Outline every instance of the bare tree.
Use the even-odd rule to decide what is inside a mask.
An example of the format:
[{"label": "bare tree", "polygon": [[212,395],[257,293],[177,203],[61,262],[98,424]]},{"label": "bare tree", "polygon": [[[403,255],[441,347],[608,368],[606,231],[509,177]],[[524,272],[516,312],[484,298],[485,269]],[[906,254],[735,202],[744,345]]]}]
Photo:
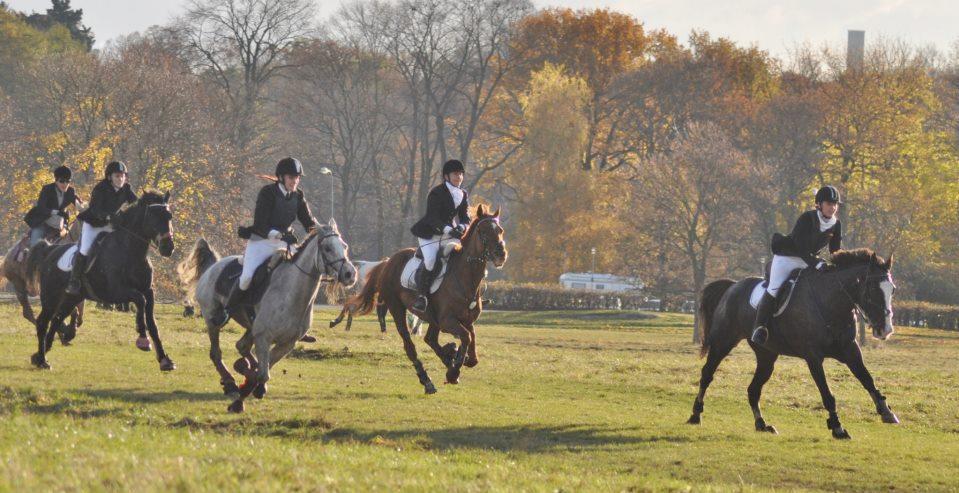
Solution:
[{"label": "bare tree", "polygon": [[214,81],[229,101],[235,126],[231,141],[239,148],[246,148],[257,136],[257,105],[262,102],[264,85],[287,66],[282,58],[285,50],[298,39],[312,33],[316,8],[312,0],[190,0],[187,5],[187,12],[179,21],[179,28],[196,66]]},{"label": "bare tree", "polygon": [[[727,255],[746,218],[745,202],[740,192],[747,177],[747,157],[733,146],[722,130],[713,124],[694,124],[669,154],[659,154],[649,161],[638,184],[642,196],[646,197],[659,213],[647,216],[646,220],[660,223],[665,232],[666,243],[658,246],[663,249],[675,247],[684,253],[688,262],[697,303],[707,277],[721,250]],[[693,341],[698,342],[701,336],[697,313]]]}]

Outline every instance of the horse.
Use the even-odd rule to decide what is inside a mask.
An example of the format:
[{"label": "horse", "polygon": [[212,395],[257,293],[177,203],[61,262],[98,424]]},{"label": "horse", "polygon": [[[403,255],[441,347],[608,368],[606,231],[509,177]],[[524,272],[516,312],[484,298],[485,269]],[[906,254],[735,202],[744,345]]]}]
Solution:
[{"label": "horse", "polygon": [[[861,350],[856,340],[854,308],[861,312],[872,328],[874,337],[884,341],[894,332],[892,298],[895,287],[891,272],[893,261],[892,257],[885,261],[868,248],[836,252],[832,258],[832,266],[822,273],[809,269],[802,271],[787,306],[771,323],[769,340],[763,346],[749,342],[757,361],[755,373],[748,387],[748,400],[755,419],[755,430],[777,434],[776,428],[765,423],[759,404],[762,388],[771,376],[778,355],[792,356],[804,359],[819,390],[824,407],[828,412],[827,426],[835,439],[849,439],[851,435],[843,428],[836,411],[836,401],[829,388],[823,368],[824,358],[833,358],[845,364],[870,395],[884,423],[897,424],[899,420],[886,403],[886,398],[877,388],[863,361]],[[704,334],[701,355],[706,357],[689,424],[700,424],[705,393],[719,364],[742,339],[749,339],[756,314],[749,301],[752,291],[762,279],[748,278],[737,282],[727,279],[718,280],[706,285],[701,294],[700,312]]]},{"label": "horse", "polygon": [[201,237],[196,242],[190,254],[182,261],[177,265],[176,270],[178,276],[181,281],[181,290],[183,294],[181,300],[184,307],[182,315],[185,318],[192,318],[196,316],[195,311],[196,300],[195,297],[195,289],[196,285],[192,277],[198,267],[203,266],[209,266],[215,263],[220,259],[220,255],[209,243],[206,239]]},{"label": "horse", "polygon": [[[13,285],[16,297],[22,309],[22,316],[34,326],[37,320],[28,297],[38,295],[39,287],[29,282],[26,270],[29,251],[28,244],[30,235],[25,235],[22,239],[14,244],[8,251],[0,265],[0,286],[8,281]],[[68,345],[74,339],[77,329],[83,324],[83,304],[82,301],[70,315],[70,323],[61,330],[58,334],[63,345]],[[74,241],[79,233],[79,222],[75,221],[70,227],[59,231],[50,229],[45,239],[49,244],[60,244],[70,241]]]},{"label": "horse", "polygon": [[[501,268],[507,259],[503,228],[499,225],[499,210],[491,214],[480,204],[475,217],[461,239],[461,245],[450,254],[445,275],[436,292],[432,294],[426,313],[413,313],[428,324],[425,340],[447,368],[446,383],[457,384],[463,366],[475,367],[478,363],[474,325],[482,310],[481,287],[486,275],[487,262],[492,262],[496,268]],[[378,297],[386,305],[403,340],[406,354],[427,394],[435,394],[437,390],[419,359],[407,325],[406,316],[418,293],[403,287],[401,277],[406,264],[416,254],[413,248],[397,251],[384,263],[375,267],[369,276],[379,282],[368,282],[360,292],[349,301],[358,306],[358,315],[367,314],[372,310]],[[451,334],[461,341],[458,347],[452,342],[440,347],[439,340],[440,331]]]},{"label": "horse", "polygon": [[[148,258],[149,249],[153,243],[161,256],[170,258],[175,248],[172,230],[172,214],[169,208],[169,192],[163,195],[147,191],[137,202],[117,213],[111,222],[116,231],[102,233],[92,251],[81,295],[74,296],[65,292],[70,274],[57,267],[59,259],[76,244],[52,245],[41,241],[29,255],[27,271],[32,283],[39,280],[42,308],[36,322],[38,350],[30,359],[36,367],[47,369],[46,352],[50,350],[53,336],[66,316],[84,299],[111,304],[131,302],[135,305],[137,330],[143,340],[147,331],[154,346],[161,371],[173,371],[176,366],[163,349],[154,315],[155,295],[153,287],[153,268]],[[138,348],[146,350],[138,339]]]},{"label": "horse", "polygon": [[[379,282],[375,279],[370,279],[370,275],[373,269],[387,260],[388,258],[378,261],[355,261],[353,262],[357,269],[357,281],[352,289],[359,293],[367,282]],[[333,328],[347,318],[345,330],[350,332],[354,315],[362,303],[354,302],[349,298],[344,304],[338,316],[330,322],[330,328]],[[377,317],[379,324],[381,333],[387,332],[386,323],[387,309],[384,303],[378,302],[376,306]],[[407,316],[407,324],[413,327],[411,333],[419,336],[422,320],[409,313]]]},{"label": "horse", "polygon": [[313,315],[313,308],[323,275],[328,276],[347,286],[355,282],[356,270],[348,258],[348,246],[341,238],[335,222],[331,220],[331,224],[319,226],[305,238],[295,255],[288,261],[279,263],[272,271],[268,285],[255,305],[256,314],[252,321],[245,310],[237,310],[229,316],[246,330],[236,345],[241,356],[234,364],[234,369],[246,378],[238,388],[233,376],[223,364],[219,340],[227,295],[217,292],[216,285],[225,269],[241,257],[231,256],[219,259],[209,251],[206,242],[198,242],[190,256],[192,267],[184,270],[182,280],[186,281],[188,291],[193,291],[206,325],[211,345],[209,356],[220,376],[220,383],[225,395],[235,397],[227,411],[236,413],[243,412],[245,399],[252,393],[258,399],[265,395],[270,377],[269,369],[289,353],[310,327]]}]

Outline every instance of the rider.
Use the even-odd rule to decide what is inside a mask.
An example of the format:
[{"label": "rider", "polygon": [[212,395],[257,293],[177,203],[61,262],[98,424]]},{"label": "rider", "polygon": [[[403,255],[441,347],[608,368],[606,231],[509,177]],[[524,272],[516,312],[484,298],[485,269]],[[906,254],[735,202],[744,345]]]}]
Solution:
[{"label": "rider", "polygon": [[79,214],[77,218],[82,223],[79,251],[75,254],[69,283],[66,289],[67,293],[75,296],[81,293],[82,277],[86,268],[87,256],[98,235],[103,232],[113,231],[111,220],[125,204],[136,202],[137,197],[127,180],[128,174],[128,168],[122,161],[112,161],[106,167],[104,179],[97,183],[92,191],[88,208]]},{"label": "rider", "polygon": [[35,205],[27,214],[24,219],[30,227],[30,234],[29,247],[32,247],[44,239],[50,231],[60,232],[69,219],[69,213],[65,210],[71,206],[78,207],[83,204],[77,196],[74,188],[71,184],[72,172],[68,166],[60,166],[54,170],[55,182],[43,186]]},{"label": "rider", "polygon": [[308,232],[315,227],[317,221],[311,212],[303,191],[298,189],[303,172],[303,167],[297,159],[287,157],[279,161],[275,170],[276,181],[261,188],[256,201],[253,226],[240,228],[240,237],[248,240],[244,255],[242,272],[238,283],[232,289],[225,308],[227,314],[238,305],[246,291],[250,286],[257,268],[278,251],[283,251],[297,243],[292,227],[293,221],[298,220]]},{"label": "rider", "polygon": [[829,252],[833,253],[842,248],[842,227],[838,217],[839,206],[842,202],[838,190],[829,184],[818,190],[815,197],[816,209],[803,213],[796,222],[790,235],[774,237],[772,248],[774,254],[771,265],[768,286],[757,308],[757,315],[751,339],[754,343],[763,344],[768,338],[768,326],[774,310],[775,298],[782,284],[794,269],[809,267],[822,271],[827,265],[825,261],[818,257],[819,252],[828,245]]},{"label": "rider", "polygon": [[464,165],[458,160],[453,159],[444,163],[442,170],[444,183],[436,186],[428,193],[426,215],[412,227],[411,232],[417,237],[424,260],[416,272],[416,284],[419,290],[419,295],[411,308],[421,312],[426,310],[431,286],[440,269],[436,260],[441,247],[453,239],[461,239],[470,222],[468,193],[461,188],[465,175]]}]

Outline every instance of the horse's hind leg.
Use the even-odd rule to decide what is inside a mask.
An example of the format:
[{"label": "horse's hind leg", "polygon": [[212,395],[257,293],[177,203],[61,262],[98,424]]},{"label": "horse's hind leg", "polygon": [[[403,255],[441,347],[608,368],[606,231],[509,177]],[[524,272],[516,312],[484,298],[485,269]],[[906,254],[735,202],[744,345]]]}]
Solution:
[{"label": "horse's hind leg", "polygon": [[33,312],[28,296],[28,291],[26,283],[22,282],[13,282],[16,294],[16,298],[22,309],[22,316],[27,320],[33,324],[36,324],[36,318]]},{"label": "horse's hind leg", "polygon": [[735,343],[730,344],[723,341],[717,341],[711,344],[706,361],[702,368],[699,386],[699,391],[693,405],[692,414],[686,423],[690,424],[700,424],[701,420],[701,415],[704,409],[704,398],[707,390],[713,379],[715,372],[722,361],[736,345],[738,339]]},{"label": "horse's hind leg", "polygon": [[[376,312],[377,310],[377,317],[380,327],[381,333],[386,333],[387,329],[386,324],[386,317],[388,310],[385,304],[377,305]],[[419,326],[415,326],[413,333],[418,334],[417,330]]]},{"label": "horse's hind leg", "polygon": [[843,361],[871,396],[876,407],[877,413],[881,416],[884,423],[893,424],[899,424],[897,416],[891,410],[886,403],[886,399],[876,387],[873,378],[865,365],[862,357],[861,350],[857,343],[853,340],[848,346],[844,348]]},{"label": "horse's hind leg", "polygon": [[843,429],[836,411],[836,402],[834,397],[829,388],[823,368],[823,358],[807,357],[806,361],[812,376],[820,392],[824,407],[828,412],[827,426],[832,432],[833,437],[839,439],[848,439],[852,437]]},{"label": "horse's hind leg", "polygon": [[761,412],[759,403],[763,387],[772,375],[778,355],[761,347],[753,346],[754,351],[757,359],[757,364],[754,376],[748,388],[748,397],[749,403],[755,418],[755,427],[757,431],[766,432],[776,434],[777,430],[773,426],[766,424]]},{"label": "horse's hind leg", "polygon": [[222,362],[222,352],[220,348],[220,328],[216,326],[214,322],[206,320],[208,334],[211,346],[209,356],[220,376],[220,383],[226,396],[239,395],[239,389],[236,384],[235,379]]},{"label": "horse's hind leg", "polygon": [[[344,306],[338,316],[329,323],[329,328],[333,328],[340,323],[341,323],[344,317],[348,312],[347,306]],[[346,329],[349,330],[349,322]]]},{"label": "horse's hind leg", "polygon": [[49,369],[50,367],[45,358],[46,350],[45,337],[47,328],[50,322],[52,315],[52,310],[45,306],[42,308],[35,324],[38,343],[38,351],[31,356],[31,363],[38,368]]},{"label": "horse's hind leg", "polygon": [[437,392],[436,388],[427,373],[422,363],[418,357],[417,352],[408,328],[406,324],[406,309],[401,306],[390,306],[389,308],[398,332],[403,340],[405,352],[412,363],[420,382],[424,387],[426,394],[432,394]]}]

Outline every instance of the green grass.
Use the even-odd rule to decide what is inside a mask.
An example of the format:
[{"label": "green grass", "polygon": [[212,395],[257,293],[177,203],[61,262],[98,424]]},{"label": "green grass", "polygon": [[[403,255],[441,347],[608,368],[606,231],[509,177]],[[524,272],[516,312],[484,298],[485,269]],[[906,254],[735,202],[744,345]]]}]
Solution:
[{"label": "green grass", "polygon": [[[319,491],[365,490],[540,491],[696,490],[955,490],[959,484],[959,333],[903,328],[890,342],[866,350],[867,363],[903,424],[882,425],[866,393],[844,367],[829,361],[826,369],[851,441],[839,442],[830,438],[819,397],[802,361],[782,358],[763,396],[766,419],[780,430],[779,436],[756,433],[744,394],[755,363],[744,344],[721,367],[707,397],[703,425],[686,426],[701,364],[690,338],[688,315],[602,316],[603,312],[487,313],[478,326],[479,367],[464,370],[459,386],[441,385],[438,395],[425,396],[394,332],[381,336],[371,318],[360,318],[349,333],[324,328],[332,313],[319,313],[312,333],[320,339],[277,365],[266,400],[249,400],[245,415],[229,415],[207,352],[207,340],[200,320],[179,318],[176,306],[160,306],[159,321],[165,344],[180,369],[162,375],[153,356],[134,349],[133,315],[89,311],[87,324],[71,348],[57,345],[49,355],[52,371],[32,370],[28,357],[36,349],[32,330],[10,305],[0,305],[0,491],[96,490]],[[420,342],[420,355],[438,385],[445,375],[437,358]],[[223,344],[231,364],[238,330],[231,324]]]}]

